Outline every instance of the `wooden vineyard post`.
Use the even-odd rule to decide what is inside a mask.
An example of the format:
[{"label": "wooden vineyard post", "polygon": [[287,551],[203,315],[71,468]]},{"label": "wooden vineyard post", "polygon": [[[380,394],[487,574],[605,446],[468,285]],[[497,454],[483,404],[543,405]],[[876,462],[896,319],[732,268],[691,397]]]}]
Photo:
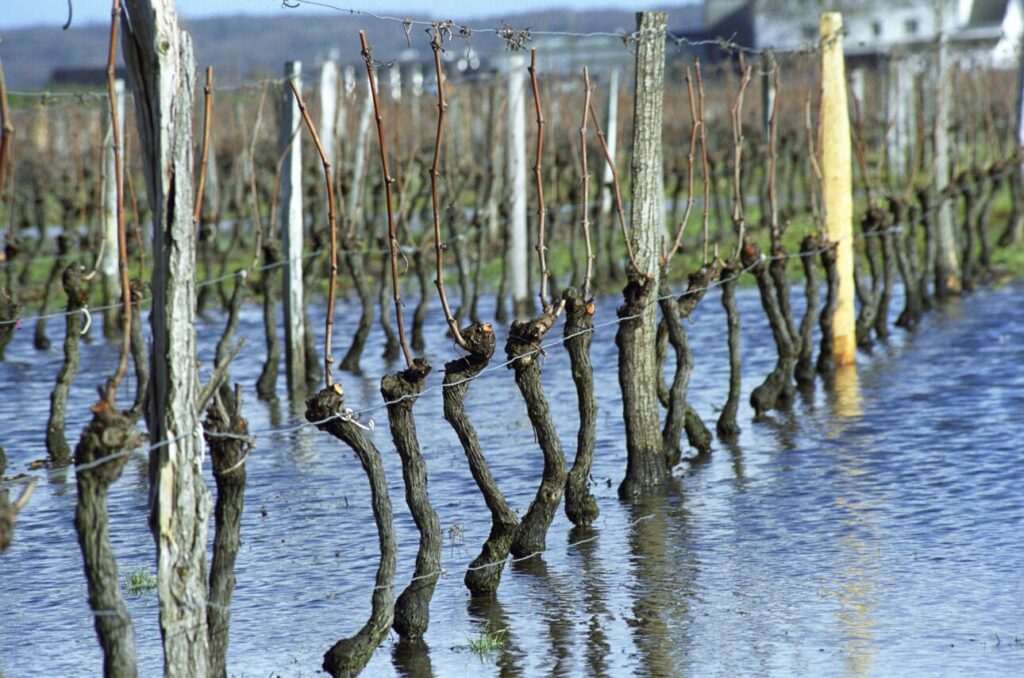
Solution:
[{"label": "wooden vineyard post", "polygon": [[[302,249],[303,245],[302,176],[301,141],[299,130],[302,120],[298,104],[289,87],[283,87],[279,138],[279,147],[282,153],[287,152],[282,169],[280,213],[281,239],[287,264],[285,271],[283,307],[284,311],[286,367],[288,389],[291,394],[306,387],[306,377],[303,275]],[[285,79],[294,81],[297,88],[301,89],[301,62],[294,61],[285,63],[284,72]]]},{"label": "wooden vineyard post", "polygon": [[838,298],[833,319],[835,362],[837,366],[855,364],[856,348],[853,268],[851,142],[842,39],[842,14],[828,11],[820,16],[820,32],[822,56],[822,152],[823,195],[827,239],[837,246]]},{"label": "wooden vineyard post", "polygon": [[135,97],[136,115],[148,195],[153,216],[152,247],[152,369],[146,421],[153,446],[150,452],[150,523],[157,546],[157,587],[166,676],[204,676],[208,672],[206,549],[211,499],[202,474],[204,447],[199,419],[199,379],[196,346],[195,230],[193,220],[193,100],[196,70],[190,36],[179,29],[173,0],[126,0],[128,12],[122,46]]},{"label": "wooden vineyard post", "polygon": [[621,498],[634,496],[665,481],[667,473],[663,452],[657,392],[659,362],[656,357],[657,305],[654,301],[659,287],[659,242],[663,233],[664,203],[662,140],[664,96],[665,44],[667,12],[638,12],[637,17],[638,36],[634,103],[633,152],[631,164],[631,225],[626,236],[630,261],[627,267],[627,284],[623,292],[624,302],[618,311],[620,322],[616,337],[619,354],[618,377],[623,397],[623,413],[626,431],[627,465],[626,475],[618,491]]},{"label": "wooden vineyard post", "polygon": [[338,106],[338,68],[335,60],[336,54],[332,51],[331,58],[325,61],[321,69],[319,85],[320,111],[320,120],[318,128],[322,144],[332,167],[336,167],[335,135]]},{"label": "wooden vineyard post", "polygon": [[507,103],[508,107],[507,181],[510,188],[509,245],[508,257],[514,314],[516,319],[523,319],[532,312],[532,302],[529,291],[528,272],[527,179],[525,97],[524,57],[516,55],[509,59]]},{"label": "wooden vineyard post", "polygon": [[[618,116],[618,95],[620,74],[618,68],[611,70],[609,75],[607,112],[605,132],[608,149],[613,161],[615,162],[617,142]],[[613,193],[612,189],[613,175],[611,164],[605,163],[602,170],[600,211],[602,215],[611,215],[613,206]]]},{"label": "wooden vineyard post", "polygon": [[934,156],[934,186],[938,202],[935,223],[936,228],[934,269],[935,275],[934,289],[937,297],[942,298],[961,293],[960,266],[957,253],[956,236],[954,230],[954,202],[945,195],[951,181],[951,164],[949,131],[951,114],[949,54],[946,35],[943,31],[940,35],[934,74],[935,101]]},{"label": "wooden vineyard post", "polygon": [[[118,188],[115,176],[115,152],[113,144],[113,128],[108,133],[109,140],[104,143],[104,163],[103,168],[104,178],[103,223],[104,232],[103,255],[100,266],[103,279],[103,304],[110,306],[104,314],[104,334],[108,337],[115,337],[121,324],[117,321],[122,310],[113,303],[119,298],[120,292],[119,270],[118,266],[117,203]],[[116,79],[114,85],[117,102],[118,139],[124,139],[124,80]],[[108,115],[108,125],[116,118]],[[123,151],[118,149],[122,156],[123,163]]]}]

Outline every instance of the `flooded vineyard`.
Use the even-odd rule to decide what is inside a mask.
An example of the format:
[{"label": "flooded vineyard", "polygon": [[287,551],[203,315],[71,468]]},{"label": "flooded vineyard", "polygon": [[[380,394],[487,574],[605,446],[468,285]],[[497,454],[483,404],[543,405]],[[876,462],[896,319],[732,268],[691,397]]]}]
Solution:
[{"label": "flooded vineyard", "polygon": [[967,51],[943,40],[866,61],[844,54],[842,15],[822,13],[816,43],[784,51],[671,35],[665,12],[637,12],[635,32],[621,36],[630,67],[570,67],[508,23],[488,33],[506,50],[493,71],[474,73],[451,56],[475,31],[452,23],[373,18],[425,50],[419,62],[374,50],[374,30],[354,32],[348,67],[326,58],[305,83],[300,61],[284,63],[284,77],[218,86],[213,66],[201,71],[170,0],[114,0],[103,92],[9,92],[0,66],[0,201],[5,247],[0,265],[0,455],[0,675],[390,675],[1011,675],[1024,672],[1024,496],[1019,462],[1024,404],[1024,196],[1015,75],[1002,68],[968,68]]}]

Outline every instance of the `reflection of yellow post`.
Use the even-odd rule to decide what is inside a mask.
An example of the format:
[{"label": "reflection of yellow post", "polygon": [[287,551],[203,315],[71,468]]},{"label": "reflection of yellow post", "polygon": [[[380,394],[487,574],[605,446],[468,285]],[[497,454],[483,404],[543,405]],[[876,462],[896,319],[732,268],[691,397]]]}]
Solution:
[{"label": "reflection of yellow post", "polygon": [[834,376],[834,410],[837,417],[844,419],[858,418],[863,414],[862,407],[859,377],[854,363],[837,366]]},{"label": "reflection of yellow post", "polygon": [[837,243],[837,266],[839,279],[838,300],[833,319],[835,360],[837,365],[854,364],[856,348],[854,301],[852,217],[851,140],[841,33],[843,16],[838,12],[821,13],[820,22],[820,35],[822,43],[822,92],[821,107],[823,194],[825,206],[826,233],[829,241]]}]

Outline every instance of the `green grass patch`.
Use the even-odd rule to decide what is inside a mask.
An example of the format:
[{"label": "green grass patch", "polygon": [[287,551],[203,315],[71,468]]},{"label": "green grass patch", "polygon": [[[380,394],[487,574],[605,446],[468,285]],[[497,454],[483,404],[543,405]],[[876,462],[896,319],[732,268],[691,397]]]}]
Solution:
[{"label": "green grass patch", "polygon": [[156,588],[158,582],[147,566],[141,566],[135,570],[127,573],[123,576],[122,585],[127,594],[134,596],[140,596]]}]

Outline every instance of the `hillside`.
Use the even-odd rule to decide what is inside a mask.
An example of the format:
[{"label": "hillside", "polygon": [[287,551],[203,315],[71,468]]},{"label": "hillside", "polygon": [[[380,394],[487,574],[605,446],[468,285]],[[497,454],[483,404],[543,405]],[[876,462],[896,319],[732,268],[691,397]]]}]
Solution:
[{"label": "hillside", "polygon": [[[288,15],[278,17],[236,16],[183,22],[192,35],[199,65],[214,65],[220,84],[231,84],[259,74],[278,75],[285,60],[299,60],[314,65],[332,49],[340,50],[342,62],[359,62],[358,29],[366,29],[373,45],[375,59],[387,60],[396,59],[408,45],[402,24],[338,13],[337,17]],[[55,26],[14,30],[2,35],[0,52],[9,88],[14,90],[46,87],[53,69],[61,67],[100,67],[104,65],[109,26],[94,24],[74,27],[66,32]],[[502,19],[515,27],[536,30],[581,32],[632,31],[635,23],[633,12],[608,10],[578,11],[556,10],[472,21],[472,26],[480,28],[502,27]],[[491,33],[480,33],[455,42],[471,45],[479,54],[486,55],[504,48],[503,43]],[[699,5],[671,8],[670,25],[674,27],[692,25],[699,20]],[[422,52],[428,50],[422,27],[413,27],[410,37]]]}]

